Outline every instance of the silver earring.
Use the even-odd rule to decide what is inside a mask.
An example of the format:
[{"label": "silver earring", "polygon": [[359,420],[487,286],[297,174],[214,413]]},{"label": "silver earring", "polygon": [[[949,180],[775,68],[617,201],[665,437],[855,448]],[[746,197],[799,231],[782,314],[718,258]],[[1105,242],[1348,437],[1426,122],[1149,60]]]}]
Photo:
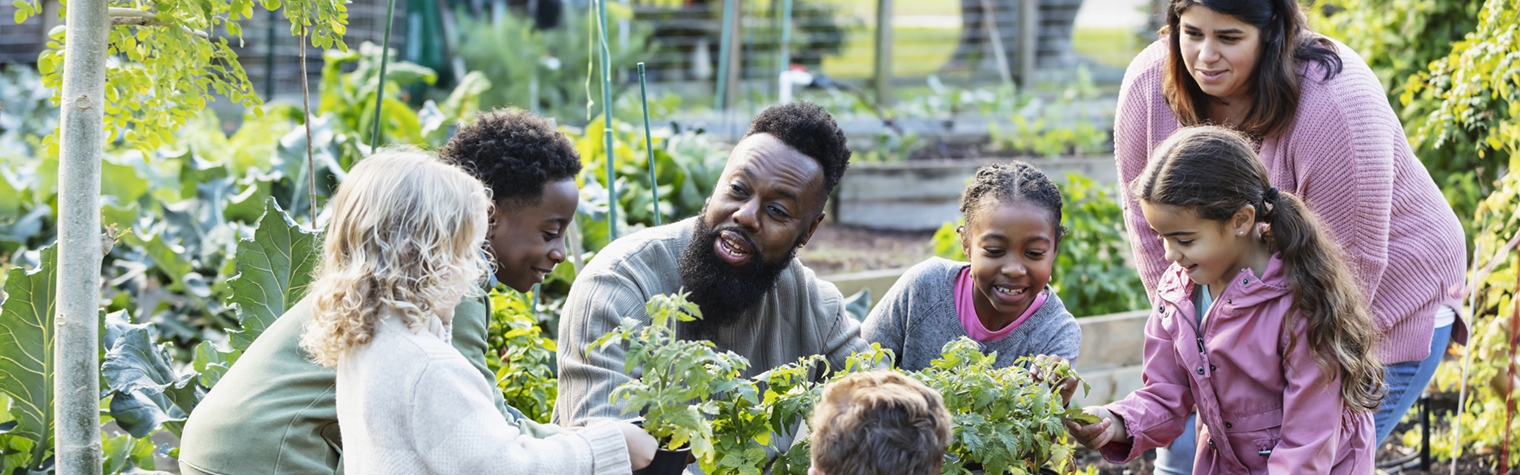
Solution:
[{"label": "silver earring", "polygon": [[1243,231],[1239,231],[1241,232],[1237,232],[1238,237],[1239,236],[1243,236]]}]

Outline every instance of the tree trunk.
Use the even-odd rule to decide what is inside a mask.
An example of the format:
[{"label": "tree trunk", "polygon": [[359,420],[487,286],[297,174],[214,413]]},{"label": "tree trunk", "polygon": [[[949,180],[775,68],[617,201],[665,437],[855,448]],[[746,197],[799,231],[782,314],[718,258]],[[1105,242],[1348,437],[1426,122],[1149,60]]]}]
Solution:
[{"label": "tree trunk", "polygon": [[100,475],[102,467],[99,408],[98,316],[100,295],[100,267],[103,256],[99,203],[103,146],[103,118],[106,64],[110,25],[107,0],[74,0],[67,8],[65,61],[62,79],[58,227],[59,262],[55,322],[55,450],[58,475]]}]

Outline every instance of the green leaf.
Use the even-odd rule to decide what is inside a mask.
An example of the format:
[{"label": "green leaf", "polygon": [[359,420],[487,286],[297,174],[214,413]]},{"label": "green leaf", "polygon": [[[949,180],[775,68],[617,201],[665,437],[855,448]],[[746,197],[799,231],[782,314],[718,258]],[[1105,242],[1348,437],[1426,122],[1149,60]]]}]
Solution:
[{"label": "green leaf", "polygon": [[210,391],[241,354],[235,351],[225,353],[218,350],[210,340],[199,343],[195,350],[195,358],[193,362],[193,367],[199,374],[198,382]]},{"label": "green leaf", "polygon": [[0,305],[0,390],[11,397],[11,414],[19,424],[11,433],[36,442],[33,451],[33,462],[39,462],[53,445],[54,415],[53,355],[56,270],[56,246],[51,246],[41,251],[40,267],[29,273],[19,269],[12,269],[3,286],[7,297]]},{"label": "green leaf", "polygon": [[299,301],[304,295],[320,256],[320,241],[318,233],[304,230],[282,211],[274,200],[270,198],[253,240],[241,240],[238,245],[236,263],[237,275],[228,282],[233,292],[228,304],[236,307],[236,318],[242,325],[242,330],[232,334],[233,348],[239,351],[246,348],[271,324]]},{"label": "green leaf", "polygon": [[21,216],[22,210],[24,185],[19,185],[12,182],[8,173],[0,173],[0,222],[10,222]]},{"label": "green leaf", "polygon": [[117,205],[125,205],[136,200],[148,192],[149,186],[145,179],[140,178],[132,167],[113,163],[109,158],[101,162],[101,195],[115,197]]}]

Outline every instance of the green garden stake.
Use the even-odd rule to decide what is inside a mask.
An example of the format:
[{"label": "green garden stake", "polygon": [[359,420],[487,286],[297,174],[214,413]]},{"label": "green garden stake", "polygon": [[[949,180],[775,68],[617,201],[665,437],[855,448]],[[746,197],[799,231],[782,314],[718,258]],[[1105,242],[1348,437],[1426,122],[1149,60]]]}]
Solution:
[{"label": "green garden stake", "polygon": [[387,5],[381,57],[380,70],[375,109],[375,115],[373,137],[371,144],[371,154],[375,153],[380,145],[380,138],[383,98],[389,53],[389,42],[394,14],[395,0],[387,0]]},{"label": "green garden stake", "polygon": [[730,45],[732,41],[732,29],[731,29],[733,10],[730,6],[730,1],[725,0],[722,4],[722,10],[723,19],[721,27],[720,44],[720,52],[718,73],[716,77],[714,111],[723,112],[725,104],[726,82],[728,75]]},{"label": "green garden stake", "polygon": [[602,73],[605,163],[605,176],[609,199],[608,228],[609,241],[616,240],[618,236],[618,225],[617,211],[618,197],[615,183],[614,146],[610,84],[610,73],[611,69],[607,30],[607,18],[605,0],[596,0],[598,11],[598,24],[600,33]]},{"label": "green garden stake", "polygon": [[639,74],[646,144],[646,149],[648,156],[648,163],[649,175],[654,211],[654,220],[656,227],[662,224],[655,159],[653,154],[647,93],[645,74],[645,62],[637,63]]},{"label": "green garden stake", "polygon": [[784,0],[781,27],[781,40],[779,50],[780,55],[779,57],[780,65],[778,74],[784,74],[789,70],[790,64],[790,52],[789,47],[790,43],[793,9],[793,0]]}]

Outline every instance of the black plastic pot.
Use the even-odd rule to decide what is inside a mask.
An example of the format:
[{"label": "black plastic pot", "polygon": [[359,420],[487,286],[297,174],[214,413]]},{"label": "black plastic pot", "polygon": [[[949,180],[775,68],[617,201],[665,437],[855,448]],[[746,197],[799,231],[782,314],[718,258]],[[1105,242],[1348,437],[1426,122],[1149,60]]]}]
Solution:
[{"label": "black plastic pot", "polygon": [[687,464],[690,447],[677,450],[659,449],[649,465],[643,469],[633,471],[633,475],[681,475]]}]

